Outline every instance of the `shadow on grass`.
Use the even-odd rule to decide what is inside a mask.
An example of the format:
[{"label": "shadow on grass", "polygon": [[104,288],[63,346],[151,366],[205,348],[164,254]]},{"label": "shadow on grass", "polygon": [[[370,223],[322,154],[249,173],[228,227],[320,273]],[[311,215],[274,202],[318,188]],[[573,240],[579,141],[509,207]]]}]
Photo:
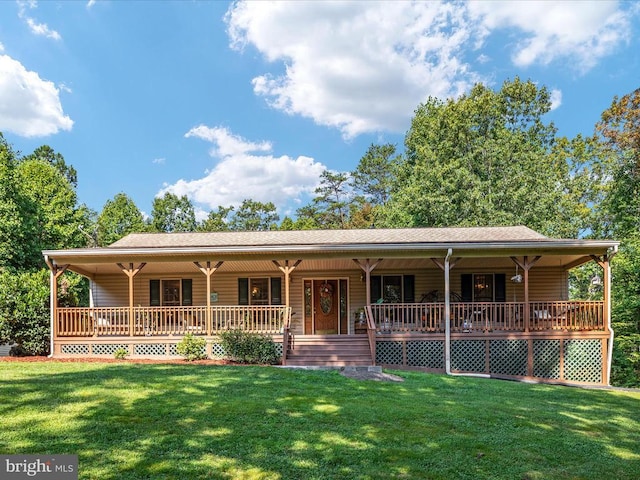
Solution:
[{"label": "shadow on grass", "polygon": [[293,478],[545,478],[636,478],[640,468],[640,395],[402,372],[404,383],[366,382],[344,378],[334,371],[305,371],[258,367],[221,367],[186,365],[68,364],[51,363],[0,365],[0,416],[0,449],[6,453],[79,453],[81,478],[110,479]]}]

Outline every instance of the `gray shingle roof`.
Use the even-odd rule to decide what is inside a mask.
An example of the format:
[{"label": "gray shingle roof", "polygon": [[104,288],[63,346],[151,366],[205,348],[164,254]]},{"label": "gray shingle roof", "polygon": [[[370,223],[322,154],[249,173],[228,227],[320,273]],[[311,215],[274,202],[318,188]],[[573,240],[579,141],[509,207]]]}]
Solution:
[{"label": "gray shingle roof", "polygon": [[167,248],[196,247],[252,246],[319,245],[369,244],[447,243],[541,241],[550,239],[524,226],[511,226],[509,227],[472,227],[381,229],[337,230],[270,231],[178,233],[141,233],[131,234],[112,244],[109,248]]}]

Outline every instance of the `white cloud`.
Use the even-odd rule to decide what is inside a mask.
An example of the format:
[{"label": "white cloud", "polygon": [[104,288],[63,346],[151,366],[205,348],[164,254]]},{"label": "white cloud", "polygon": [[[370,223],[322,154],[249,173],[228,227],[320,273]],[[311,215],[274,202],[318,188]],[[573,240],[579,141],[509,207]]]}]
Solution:
[{"label": "white cloud", "polygon": [[[421,2],[241,2],[233,3],[225,17],[231,47],[240,51],[254,47],[270,62],[276,64],[274,71],[266,71],[252,79],[254,93],[263,97],[274,108],[311,119],[318,124],[338,128],[347,139],[366,132],[405,132],[417,105],[431,96],[442,98],[458,96],[477,81],[485,81],[474,68],[489,60],[500,61],[482,50],[489,35],[510,33],[519,40],[506,45],[514,65],[521,66],[570,60],[578,71],[585,72],[629,37],[629,23],[621,6],[614,2]],[[629,14],[634,7],[624,6]]]},{"label": "white cloud", "polygon": [[153,164],[158,164],[162,165],[165,164],[166,160],[164,157],[160,157],[162,158],[154,158],[152,161]]},{"label": "white cloud", "polygon": [[206,206],[210,209],[215,209],[220,206],[240,205],[245,198],[263,202],[273,202],[280,212],[305,195],[311,194],[319,182],[320,174],[325,170],[325,166],[308,157],[302,156],[294,158],[285,155],[277,157],[271,154],[271,144],[267,142],[251,142],[233,134],[227,128],[200,126],[193,128],[184,135],[188,138],[197,137],[213,144],[209,155],[218,159],[214,167],[201,179],[189,180],[182,179],[160,191],[158,195],[170,192],[179,196],[185,195],[193,201]]},{"label": "white cloud", "polygon": [[18,16],[27,23],[30,30],[33,34],[47,37],[56,40],[61,40],[61,36],[57,31],[52,29],[45,23],[39,23],[33,18],[28,15],[27,11],[37,8],[37,2],[34,0],[28,1],[17,1],[18,7]]},{"label": "white cloud", "polygon": [[4,52],[5,48],[4,50],[4,46],[0,41],[0,53]]},{"label": "white cloud", "polygon": [[600,59],[609,54],[620,44],[629,40],[631,34],[629,20],[616,2],[590,1],[539,2],[529,1],[479,2],[468,2],[470,13],[481,21],[488,32],[508,28],[516,29],[518,37],[512,52],[512,61],[516,66],[525,67],[535,64],[547,65],[558,60],[567,61],[581,72],[585,72],[597,64]]},{"label": "white cloud", "polygon": [[18,135],[29,137],[45,136],[56,133],[60,130],[71,130],[73,122],[63,111],[59,96],[59,91],[52,82],[41,79],[37,73],[26,69],[21,63],[6,55],[0,55],[0,130],[10,131]]},{"label": "white cloud", "polygon": [[551,105],[550,109],[553,110],[557,109],[562,103],[562,94],[561,90],[557,89],[552,89],[550,92],[550,97]]},{"label": "white cloud", "polygon": [[96,0],[89,0],[87,3],[86,8],[88,9],[94,6],[96,2]]}]

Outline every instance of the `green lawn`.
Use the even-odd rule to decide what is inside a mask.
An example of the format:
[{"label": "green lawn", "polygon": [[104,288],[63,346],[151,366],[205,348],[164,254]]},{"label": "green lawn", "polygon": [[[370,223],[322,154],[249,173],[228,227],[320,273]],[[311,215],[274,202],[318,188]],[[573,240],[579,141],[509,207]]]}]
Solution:
[{"label": "green lawn", "polygon": [[640,393],[572,388],[396,371],[406,380],[401,383],[349,380],[335,371],[307,371],[260,367],[114,363],[0,362],[0,453],[22,453],[79,454],[80,479],[182,479],[223,478],[270,479],[355,478],[582,479],[637,479],[640,475]]}]

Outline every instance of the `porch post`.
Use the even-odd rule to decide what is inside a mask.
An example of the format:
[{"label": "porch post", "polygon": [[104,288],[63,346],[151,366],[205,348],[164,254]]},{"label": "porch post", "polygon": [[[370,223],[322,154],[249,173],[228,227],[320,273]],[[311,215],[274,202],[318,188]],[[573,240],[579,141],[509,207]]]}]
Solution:
[{"label": "porch post", "polygon": [[289,264],[289,260],[285,260],[285,264],[281,265],[277,260],[273,260],[273,262],[280,271],[283,272],[285,279],[285,306],[288,307],[290,306],[290,275],[297,267],[302,261],[302,259],[298,259],[291,267]]},{"label": "porch post", "polygon": [[147,263],[142,263],[136,268],[134,268],[133,263],[129,263],[129,268],[127,268],[123,265],[121,263],[117,263],[118,267],[126,274],[128,278],[129,288],[129,335],[132,336],[134,335],[135,322],[134,319],[134,288],[133,279]]},{"label": "porch post", "polygon": [[606,322],[607,327],[609,334],[609,340],[606,361],[606,368],[603,376],[604,384],[609,385],[610,381],[614,332],[611,323],[611,274],[610,261],[617,252],[617,249],[600,257],[594,255],[590,256],[603,268],[603,322]]},{"label": "porch post", "polygon": [[511,257],[512,261],[521,268],[523,269],[524,273],[523,277],[524,279],[524,313],[523,317],[524,323],[524,331],[529,333],[530,325],[530,315],[529,292],[529,271],[539,260],[542,256],[536,256],[530,262],[528,256],[524,256],[522,263],[517,257]]},{"label": "porch post", "polygon": [[55,346],[54,342],[58,335],[59,328],[57,316],[57,307],[58,302],[57,297],[57,286],[58,278],[66,271],[69,266],[68,264],[61,266],[56,265],[54,262],[47,257],[45,257],[45,262],[50,270],[50,329],[50,356],[53,356]]},{"label": "porch post", "polygon": [[206,267],[204,267],[198,262],[194,262],[195,266],[206,276],[206,284],[207,288],[206,305],[207,306],[206,315],[207,335],[211,336],[212,332],[211,299],[211,277],[215,272],[224,262],[220,261],[213,267],[211,267],[211,261],[206,261]]}]

